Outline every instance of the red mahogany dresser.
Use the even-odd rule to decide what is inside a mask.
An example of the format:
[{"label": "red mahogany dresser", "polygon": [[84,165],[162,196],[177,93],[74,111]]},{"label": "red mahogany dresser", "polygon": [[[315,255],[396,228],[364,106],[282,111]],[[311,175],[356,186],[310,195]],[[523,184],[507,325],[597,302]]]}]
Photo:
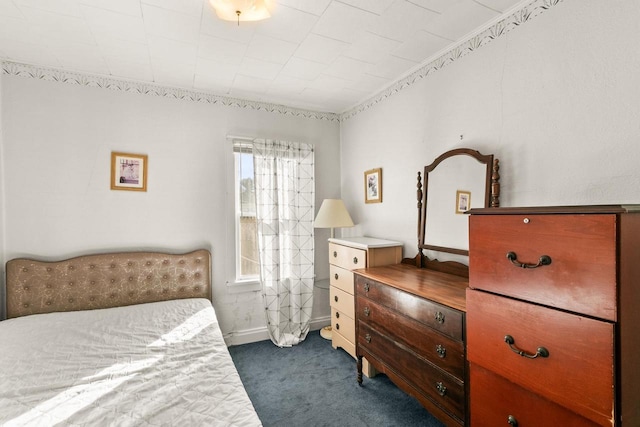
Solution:
[{"label": "red mahogany dresser", "polygon": [[405,264],[355,270],[356,352],[358,359],[358,382],[362,385],[362,360],[363,356],[378,371],[384,373],[400,388],[417,399],[428,411],[449,426],[459,426],[464,424],[466,416],[466,372],[464,334],[465,310],[465,293],[468,283],[468,278]]},{"label": "red mahogany dresser", "polygon": [[581,207],[560,207],[472,209],[470,219],[470,274],[466,300],[467,314],[467,354],[469,365],[469,403],[470,419],[472,427],[495,426],[640,426],[640,206],[585,206]]}]

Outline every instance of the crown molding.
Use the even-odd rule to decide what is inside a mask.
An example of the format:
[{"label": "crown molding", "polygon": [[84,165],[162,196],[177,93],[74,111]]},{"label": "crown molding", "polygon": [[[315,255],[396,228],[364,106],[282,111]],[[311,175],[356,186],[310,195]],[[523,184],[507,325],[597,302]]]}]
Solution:
[{"label": "crown molding", "polygon": [[44,67],[8,61],[1,61],[0,65],[2,69],[2,74],[88,87],[100,88],[123,92],[154,96],[173,99],[246,109],[256,110],[303,118],[338,122],[340,117],[336,114],[296,108],[278,104],[261,102],[223,96],[180,88],[162,86],[156,84],[119,79],[105,76],[81,73],[48,67]]},{"label": "crown molding", "polygon": [[511,14],[478,33],[467,38],[463,41],[452,47],[435,59],[427,63],[405,77],[400,79],[374,96],[360,103],[351,109],[340,114],[340,121],[345,121],[374,106],[456,61],[497,39],[507,34],[514,29],[536,17],[565,0],[534,0],[519,8]]},{"label": "crown molding", "polygon": [[273,103],[268,103],[223,96],[180,88],[170,87],[149,83],[133,81],[105,76],[80,73],[66,70],[7,61],[0,61],[2,74],[90,87],[102,88],[116,91],[155,96],[173,99],[268,112],[303,118],[336,122],[345,121],[374,106],[436,72],[506,34],[564,1],[565,0],[533,0],[477,34],[468,37],[442,54],[370,98],[340,114],[301,109]]}]

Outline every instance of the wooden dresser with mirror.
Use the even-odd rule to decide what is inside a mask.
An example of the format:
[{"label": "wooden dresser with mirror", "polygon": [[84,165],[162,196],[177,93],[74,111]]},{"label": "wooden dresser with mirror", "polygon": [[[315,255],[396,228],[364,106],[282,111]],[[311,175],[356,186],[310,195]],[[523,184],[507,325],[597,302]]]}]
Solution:
[{"label": "wooden dresser with mirror", "polygon": [[417,399],[427,410],[446,425],[455,426],[465,425],[468,421],[468,374],[466,356],[466,290],[468,286],[469,270],[467,265],[456,261],[441,262],[424,255],[426,250],[463,256],[468,255],[468,209],[495,207],[499,206],[499,180],[497,159],[470,149],[456,149],[444,153],[424,168],[424,190],[420,171],[417,184],[418,220],[418,253],[415,258],[406,259],[400,264],[355,270],[356,355],[358,362],[358,382],[363,386],[362,365],[363,356],[378,371],[384,373],[400,388]]}]

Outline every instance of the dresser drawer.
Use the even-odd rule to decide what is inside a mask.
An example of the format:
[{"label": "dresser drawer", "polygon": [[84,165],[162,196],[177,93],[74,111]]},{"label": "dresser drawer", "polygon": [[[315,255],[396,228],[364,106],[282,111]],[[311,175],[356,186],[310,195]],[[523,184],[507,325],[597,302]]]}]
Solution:
[{"label": "dresser drawer", "polygon": [[465,407],[464,384],[459,380],[435,367],[376,331],[360,321],[358,327],[358,345],[363,355],[371,360],[371,358],[376,359],[382,363],[386,360],[393,360],[393,366],[387,365],[388,369],[400,376],[408,383],[420,391],[436,404],[460,419],[464,419]]},{"label": "dresser drawer", "polygon": [[417,297],[408,293],[376,281],[355,274],[356,295],[363,296],[374,300],[379,303],[416,320],[456,340],[463,341],[463,313],[459,311],[425,299]]},{"label": "dresser drawer", "polygon": [[331,308],[345,314],[349,317],[353,319],[354,317],[354,295],[349,294],[342,290],[332,286],[330,286],[330,304]]},{"label": "dresser drawer", "polygon": [[352,271],[334,265],[330,265],[330,285],[338,288],[350,294],[354,295],[354,275]]},{"label": "dresser drawer", "polygon": [[367,267],[366,258],[366,250],[358,249],[340,245],[333,243],[329,243],[329,260],[330,264],[349,270]]},{"label": "dresser drawer", "polygon": [[[611,419],[614,408],[614,324],[475,290],[467,290],[467,356],[470,363],[474,363],[509,379],[513,382],[545,398],[568,408],[589,419],[601,422]],[[549,352],[547,357],[526,358],[513,350],[521,350],[532,356],[540,352],[539,347],[543,347]],[[507,343],[507,335],[513,338],[511,345]]]},{"label": "dresser drawer", "polygon": [[392,337],[397,341],[424,357],[438,367],[459,378],[464,378],[464,347],[462,342],[454,340],[412,319],[408,318],[373,301],[359,296],[356,299],[356,312],[359,319],[383,334]]},{"label": "dresser drawer", "polygon": [[[529,215],[515,215],[471,215],[470,220],[470,285],[475,288],[613,321],[617,320],[616,303],[616,214],[552,215],[539,214]],[[534,268],[523,268],[513,263],[536,265],[543,255],[550,257],[551,263]],[[508,253],[513,253],[514,262],[507,257]]]},{"label": "dresser drawer", "polygon": [[352,344],[355,344],[355,322],[353,318],[348,316],[348,315],[333,308],[331,310],[331,325],[334,332],[337,331],[346,339]]},{"label": "dresser drawer", "polygon": [[518,427],[557,426],[568,427],[594,427],[598,425],[556,404],[520,387],[496,374],[471,363],[470,368],[470,419],[472,427],[484,427],[509,426],[508,421],[512,418]]}]

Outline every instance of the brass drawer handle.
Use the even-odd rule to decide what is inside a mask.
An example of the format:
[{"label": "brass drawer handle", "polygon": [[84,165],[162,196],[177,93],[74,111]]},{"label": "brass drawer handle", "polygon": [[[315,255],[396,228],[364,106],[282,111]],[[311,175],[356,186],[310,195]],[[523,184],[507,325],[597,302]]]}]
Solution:
[{"label": "brass drawer handle", "polygon": [[446,348],[439,344],[436,347],[436,351],[439,357],[441,358],[445,358],[446,356]]},{"label": "brass drawer handle", "polygon": [[339,323],[336,323],[336,329],[339,330],[340,328],[340,327]]},{"label": "brass drawer handle", "polygon": [[365,316],[367,316],[367,318],[370,314],[370,310],[369,307],[365,307],[363,311],[364,311]]},{"label": "brass drawer handle", "polygon": [[338,312],[337,313],[336,311],[335,316],[337,319],[340,317],[340,313]]},{"label": "brass drawer handle", "polygon": [[544,347],[538,347],[535,354],[528,353],[523,350],[518,349],[514,344],[515,342],[514,338],[510,335],[506,335],[504,338],[505,343],[507,343],[512,351],[517,354],[530,359],[534,359],[538,357],[542,357],[545,358],[549,357],[549,351]]},{"label": "brass drawer handle", "polygon": [[353,263],[356,264],[358,264],[358,258],[356,257],[353,258]]},{"label": "brass drawer handle", "polygon": [[509,415],[507,419],[507,423],[513,427],[517,427],[518,426],[518,422],[516,418],[514,416],[510,415]]},{"label": "brass drawer handle", "polygon": [[448,387],[444,386],[442,382],[437,382],[436,384],[436,388],[440,396],[445,396],[446,394],[447,388]]},{"label": "brass drawer handle", "polygon": [[371,342],[371,338],[370,334],[366,334],[365,336],[365,340],[368,344],[369,343]]},{"label": "brass drawer handle", "polygon": [[338,302],[338,297],[336,294],[334,297],[334,301],[337,302]]},{"label": "brass drawer handle", "polygon": [[437,322],[441,324],[443,324],[445,320],[445,314],[439,311],[437,312],[436,312],[434,317]]},{"label": "brass drawer handle", "polygon": [[365,292],[369,292],[370,288],[370,285],[367,283],[365,283],[364,286],[364,290]]},{"label": "brass drawer handle", "polygon": [[514,265],[518,267],[527,269],[531,269],[543,266],[550,265],[552,261],[551,257],[547,255],[541,255],[537,264],[532,264],[522,263],[517,260],[517,256],[515,252],[510,251],[506,255],[507,259]]},{"label": "brass drawer handle", "polygon": [[338,280],[339,276],[336,272],[334,276],[335,280]]}]

